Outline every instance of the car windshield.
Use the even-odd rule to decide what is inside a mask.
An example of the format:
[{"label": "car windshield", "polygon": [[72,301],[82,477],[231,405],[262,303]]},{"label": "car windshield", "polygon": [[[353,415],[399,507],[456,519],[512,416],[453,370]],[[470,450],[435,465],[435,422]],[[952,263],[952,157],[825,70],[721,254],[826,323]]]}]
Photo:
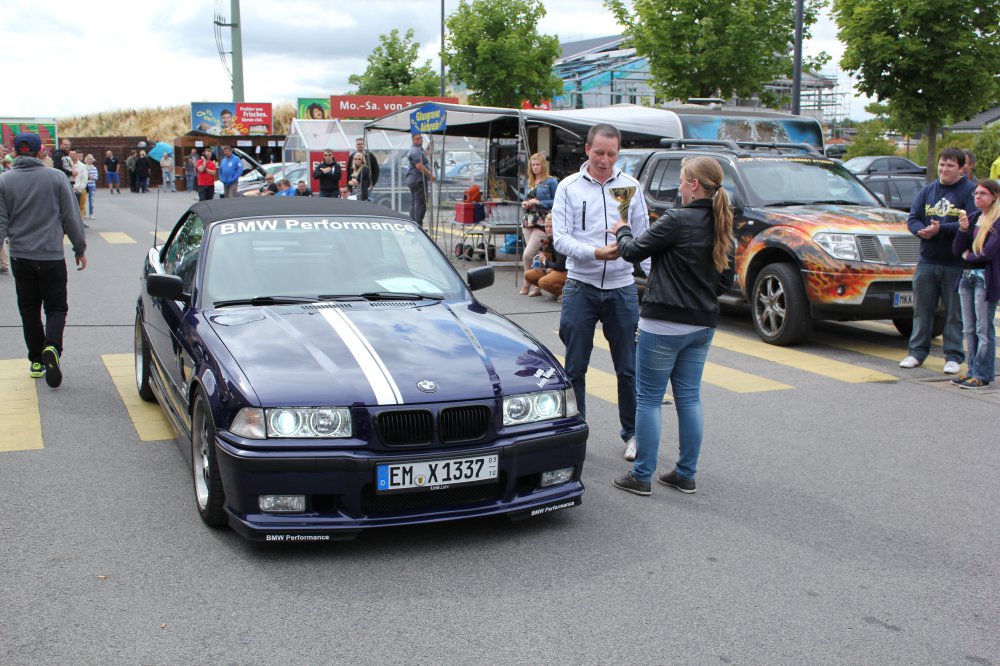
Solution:
[{"label": "car windshield", "polygon": [[315,216],[304,216],[299,218],[245,219],[213,223],[210,229],[200,299],[205,308],[230,304],[265,305],[302,299],[418,299],[427,298],[457,300],[468,298],[468,292],[448,261],[420,228],[408,220],[368,217],[341,217],[332,219]]},{"label": "car windshield", "polygon": [[637,177],[638,172],[645,155],[643,154],[620,154],[615,166],[628,175],[633,177]]},{"label": "car windshield", "polygon": [[750,196],[757,200],[755,205],[789,205],[823,203],[851,205],[876,206],[881,205],[853,175],[842,166],[828,160],[805,157],[784,157],[779,159],[762,157],[740,158],[740,164]]}]

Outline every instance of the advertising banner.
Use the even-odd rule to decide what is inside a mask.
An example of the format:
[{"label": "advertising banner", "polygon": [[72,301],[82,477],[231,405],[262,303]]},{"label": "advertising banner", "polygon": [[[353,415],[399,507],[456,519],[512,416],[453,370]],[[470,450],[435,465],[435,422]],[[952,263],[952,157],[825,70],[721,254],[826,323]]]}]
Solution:
[{"label": "advertising banner", "polygon": [[330,118],[330,98],[298,98],[297,103],[297,119],[303,119],[321,120]]},{"label": "advertising banner", "polygon": [[450,97],[392,96],[364,95],[346,95],[342,96],[330,96],[330,118],[377,118],[420,102],[459,103],[458,98]]},{"label": "advertising banner", "polygon": [[446,113],[444,109],[434,104],[427,104],[411,112],[410,115],[411,134],[440,132],[446,129]]},{"label": "advertising banner", "polygon": [[193,102],[191,106],[192,129],[219,136],[247,136],[272,134],[272,103],[235,103],[231,102],[213,103]]},{"label": "advertising banner", "polygon": [[22,132],[32,132],[38,134],[42,143],[50,152],[54,150],[57,139],[56,123],[51,119],[27,119],[23,118],[13,119],[0,118],[0,142],[9,148],[13,148],[13,140],[16,135]]}]

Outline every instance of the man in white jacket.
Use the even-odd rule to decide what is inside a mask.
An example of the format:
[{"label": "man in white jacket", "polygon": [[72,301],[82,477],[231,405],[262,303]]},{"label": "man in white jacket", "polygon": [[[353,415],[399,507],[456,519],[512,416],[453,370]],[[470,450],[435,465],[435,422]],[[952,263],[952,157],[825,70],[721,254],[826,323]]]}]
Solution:
[{"label": "man in white jacket", "polygon": [[[637,236],[648,227],[649,215],[640,184],[615,166],[621,144],[621,133],[612,125],[600,124],[590,128],[585,148],[588,159],[578,172],[561,181],[555,195],[553,210],[553,237],[556,251],[567,257],[567,279],[562,295],[560,337],[566,347],[565,366],[573,387],[580,414],[585,417],[585,377],[590,360],[597,321],[601,322],[604,336],[608,340],[618,381],[618,409],[626,460],[635,458],[635,338],[639,316],[637,289],[634,281],[632,264],[618,257],[611,228],[620,219],[626,221]],[[648,260],[643,265],[648,273]]]}]

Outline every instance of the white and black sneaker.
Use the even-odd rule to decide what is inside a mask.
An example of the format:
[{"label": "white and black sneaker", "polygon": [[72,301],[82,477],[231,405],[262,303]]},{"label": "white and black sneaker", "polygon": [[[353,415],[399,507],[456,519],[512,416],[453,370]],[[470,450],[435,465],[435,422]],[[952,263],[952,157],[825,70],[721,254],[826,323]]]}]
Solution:
[{"label": "white and black sneaker", "polygon": [[636,458],[637,453],[636,444],[636,440],[635,435],[627,440],[624,452],[624,458],[626,461],[633,462]]}]

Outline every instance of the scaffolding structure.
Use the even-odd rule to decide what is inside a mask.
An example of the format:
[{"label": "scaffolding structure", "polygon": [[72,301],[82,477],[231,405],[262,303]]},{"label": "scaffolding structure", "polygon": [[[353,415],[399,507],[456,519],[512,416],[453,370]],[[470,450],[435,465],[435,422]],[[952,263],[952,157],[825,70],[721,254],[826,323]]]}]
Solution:
[{"label": "scaffolding structure", "polygon": [[[623,48],[626,39],[620,35],[563,44],[563,56],[554,63],[554,73],[564,81],[564,93],[552,101],[552,109],[577,109],[603,107],[624,103],[651,106],[658,106],[671,100],[658,99],[652,86],[648,59],[637,54],[635,48]],[[815,118],[824,124],[837,123],[849,115],[849,95],[841,90],[837,75],[825,73],[817,74],[803,73],[800,100],[800,113]],[[763,109],[759,98],[744,99],[734,98],[721,101],[717,108],[728,110]],[[791,99],[792,81],[784,78],[764,85],[764,89],[786,98]],[[790,103],[778,110],[791,112]]]}]

